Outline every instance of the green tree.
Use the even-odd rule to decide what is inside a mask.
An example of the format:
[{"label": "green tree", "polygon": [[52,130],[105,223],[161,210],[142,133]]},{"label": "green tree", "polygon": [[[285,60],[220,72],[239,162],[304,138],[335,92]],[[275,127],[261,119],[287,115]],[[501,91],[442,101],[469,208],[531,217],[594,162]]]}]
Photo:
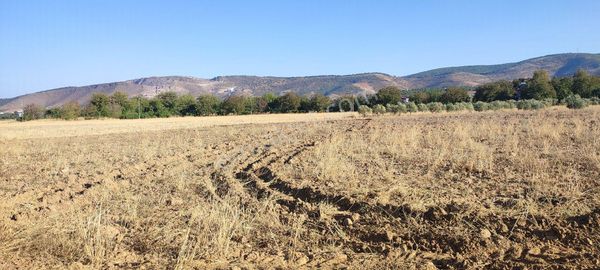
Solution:
[{"label": "green tree", "polygon": [[377,99],[376,104],[398,104],[402,99],[402,92],[399,88],[392,86],[388,86],[390,87],[386,87],[379,90],[376,95]]},{"label": "green tree", "polygon": [[420,91],[415,93],[414,93],[409,97],[409,101],[410,100],[416,103],[416,104],[429,103],[430,101],[429,93],[425,91]]},{"label": "green tree", "polygon": [[435,89],[428,91],[429,97],[429,103],[434,102],[439,102],[441,101],[441,97],[443,93],[443,91]]},{"label": "green tree", "polygon": [[557,95],[558,100],[562,100],[572,95],[573,79],[573,78],[568,77],[565,77],[561,78],[554,78],[550,81],[555,90]]},{"label": "green tree", "polygon": [[548,75],[546,71],[542,70],[539,70],[534,72],[533,78],[528,81],[527,85],[521,93],[521,99],[533,99],[540,100],[548,98],[556,98],[556,92],[552,86]]},{"label": "green tree", "polygon": [[468,102],[472,99],[471,98],[467,91],[463,89],[459,88],[449,88],[441,95],[440,100],[443,103],[453,103],[464,102]]},{"label": "green tree", "polygon": [[333,102],[333,109],[334,111],[343,112],[354,111],[358,109],[361,105],[365,105],[368,104],[366,98],[362,96],[357,97],[350,95],[346,95],[336,98]]},{"label": "green tree", "polygon": [[44,117],[44,109],[40,105],[34,104],[27,104],[23,109],[23,113],[22,120],[27,121],[33,120],[40,119]]},{"label": "green tree", "polygon": [[331,104],[331,99],[323,94],[318,93],[313,95],[308,99],[308,106],[307,111],[311,111],[322,112],[326,111],[327,109]]},{"label": "green tree", "polygon": [[81,107],[79,103],[74,101],[71,101],[61,106],[60,111],[60,116],[62,119],[69,120],[77,119],[80,116],[81,112]]},{"label": "green tree", "polygon": [[291,92],[287,92],[287,93],[277,98],[278,110],[279,112],[286,113],[293,112],[297,112],[300,106],[301,101],[301,97],[296,94],[297,93]]},{"label": "green tree", "polygon": [[580,69],[574,74],[573,78],[572,93],[584,98],[588,98],[592,96],[594,86],[593,83],[593,79],[587,71],[582,69]]},{"label": "green tree", "polygon": [[177,105],[178,97],[176,93],[171,91],[167,91],[169,92],[164,92],[157,95],[157,99],[159,99],[166,110],[168,111],[169,115],[178,115],[179,113],[177,110]]},{"label": "green tree", "polygon": [[185,95],[179,96],[177,99],[176,106],[176,110],[178,115],[185,116],[191,116],[198,115],[197,109],[197,105],[196,100],[192,95],[187,94]]},{"label": "green tree", "polygon": [[136,96],[129,99],[129,104],[130,108],[125,110],[124,110],[123,114],[120,118],[131,119],[144,118],[153,117],[154,113],[150,104],[149,100],[141,96]]},{"label": "green tree", "polygon": [[258,107],[258,103],[257,101],[258,97],[250,96],[251,97],[247,97],[245,101],[245,108],[243,113],[246,114],[251,114],[260,113],[260,109]]},{"label": "green tree", "polygon": [[131,107],[130,101],[127,94],[123,92],[117,91],[118,92],[114,92],[110,98],[110,102],[113,104],[116,104],[120,106],[125,109],[130,109]]},{"label": "green tree", "polygon": [[90,105],[90,109],[89,111],[92,115],[89,116],[96,117],[108,117],[110,113],[110,97],[103,93],[94,93],[91,98]]},{"label": "green tree", "polygon": [[209,95],[202,95],[197,98],[197,112],[199,115],[203,115],[205,116],[218,114],[220,109],[221,101],[219,98],[213,95],[207,94]]},{"label": "green tree", "polygon": [[263,96],[259,96],[261,97],[255,97],[254,100],[255,106],[254,106],[257,113],[261,113],[268,112],[269,110],[269,100]]},{"label": "green tree", "polygon": [[232,95],[234,96],[229,96],[222,104],[222,113],[226,115],[229,114],[241,114],[245,112],[246,106],[246,97],[241,95]]},{"label": "green tree", "polygon": [[490,102],[496,100],[507,100],[514,99],[516,92],[511,82],[505,80],[489,83],[477,87],[475,90],[474,101],[481,101]]},{"label": "green tree", "polygon": [[149,102],[149,106],[151,113],[149,114],[155,117],[168,117],[172,115],[171,111],[165,106],[162,99],[155,97],[156,98],[152,98]]},{"label": "green tree", "polygon": [[276,95],[273,93],[265,93],[262,97],[263,100],[267,102],[268,106],[269,107],[265,110],[273,112],[277,111],[277,95]]}]

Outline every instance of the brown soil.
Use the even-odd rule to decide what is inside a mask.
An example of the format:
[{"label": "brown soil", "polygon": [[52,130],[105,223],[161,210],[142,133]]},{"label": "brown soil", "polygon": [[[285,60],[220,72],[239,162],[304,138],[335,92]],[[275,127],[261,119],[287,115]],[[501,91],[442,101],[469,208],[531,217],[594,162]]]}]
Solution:
[{"label": "brown soil", "polygon": [[446,113],[273,124],[228,126],[47,138],[0,140],[0,258],[0,268],[83,268],[265,269],[331,268],[412,269],[600,269],[600,145],[599,108],[579,111],[549,110],[534,112]]}]

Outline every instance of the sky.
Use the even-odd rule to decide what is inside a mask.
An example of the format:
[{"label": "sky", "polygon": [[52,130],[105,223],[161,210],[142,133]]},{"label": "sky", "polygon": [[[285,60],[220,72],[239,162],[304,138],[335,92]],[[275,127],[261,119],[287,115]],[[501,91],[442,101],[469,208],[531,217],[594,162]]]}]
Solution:
[{"label": "sky", "polygon": [[221,75],[299,76],[380,72],[401,76],[440,67],[513,62],[544,55],[569,52],[600,53],[600,0],[558,1],[549,0],[511,1],[504,0],[468,1],[425,0],[421,1],[296,0],[263,1],[103,0],[68,1],[64,0],[0,0],[0,98],[67,86],[78,86],[154,76],[178,75],[210,78]]}]

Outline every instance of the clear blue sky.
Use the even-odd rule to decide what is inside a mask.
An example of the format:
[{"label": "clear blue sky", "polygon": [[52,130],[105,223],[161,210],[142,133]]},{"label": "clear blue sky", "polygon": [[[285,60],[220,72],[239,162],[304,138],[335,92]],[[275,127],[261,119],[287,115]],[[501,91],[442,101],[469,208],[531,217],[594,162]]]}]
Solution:
[{"label": "clear blue sky", "polygon": [[124,80],[148,76],[185,75],[208,78],[220,75],[263,75],[286,76],[329,74],[346,74],[377,71],[397,75],[405,75],[434,68],[459,65],[504,63],[548,54],[568,52],[600,52],[600,1],[593,0],[585,1],[397,1],[311,0],[285,1],[165,1],[104,0],[60,1],[0,0],[0,98],[64,86],[83,85]]}]

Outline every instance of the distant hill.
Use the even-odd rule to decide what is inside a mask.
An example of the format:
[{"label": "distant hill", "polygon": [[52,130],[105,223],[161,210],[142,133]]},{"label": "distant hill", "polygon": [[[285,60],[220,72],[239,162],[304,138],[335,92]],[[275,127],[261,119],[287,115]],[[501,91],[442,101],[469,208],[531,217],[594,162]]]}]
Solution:
[{"label": "distant hill", "polygon": [[9,102],[10,101],[12,100],[10,99],[6,99],[0,98],[0,106],[1,106]]},{"label": "distant hill", "polygon": [[542,69],[547,71],[552,76],[556,76],[560,77],[573,75],[578,69],[587,69],[591,74],[600,75],[600,54],[567,53],[569,54],[562,54],[550,55],[526,60],[514,63],[501,64],[497,65],[484,65],[453,67],[436,69],[415,74],[404,77],[412,85],[418,88],[423,87],[430,87],[434,88],[438,87],[457,86],[476,86],[483,83],[504,79],[510,80],[518,78],[527,78],[532,76],[534,71]]},{"label": "distant hill", "polygon": [[386,86],[396,86],[403,89],[434,88],[453,86],[475,86],[485,83],[502,79],[530,78],[534,71],[541,69],[548,71],[551,76],[570,76],[578,69],[583,68],[596,75],[600,75],[600,54],[569,53],[544,56],[513,63],[494,65],[485,65],[454,67],[436,69],[402,77],[398,77],[382,73],[368,73],[348,75],[311,76],[303,77],[269,77],[247,76],[221,76],[211,79],[177,76],[153,77],[117,82],[78,87],[66,87],[39,92],[8,99],[0,99],[0,111],[13,111],[19,109],[25,104],[35,103],[47,107],[58,106],[70,101],[86,103],[94,92],[99,92],[110,94],[120,90],[131,96],[142,95],[150,98],[161,92],[172,91],[183,94],[187,93],[197,96],[203,94],[212,94],[223,97],[235,94],[260,95],[270,92],[278,94],[291,91],[304,95],[312,93],[321,93],[331,96],[347,94],[371,94]]}]

